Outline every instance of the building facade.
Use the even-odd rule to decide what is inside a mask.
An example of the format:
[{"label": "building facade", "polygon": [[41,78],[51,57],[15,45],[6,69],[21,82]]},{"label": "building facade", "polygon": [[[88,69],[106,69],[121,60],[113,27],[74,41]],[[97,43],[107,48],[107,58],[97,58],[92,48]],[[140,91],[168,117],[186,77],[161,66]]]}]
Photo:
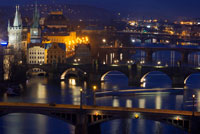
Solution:
[{"label": "building facade", "polygon": [[30,64],[38,64],[40,65],[45,64],[45,47],[44,49],[43,45],[39,44],[38,45],[34,44],[34,46],[29,47],[27,57],[27,63]]},{"label": "building facade", "polygon": [[51,47],[49,49],[48,47],[47,54],[47,64],[53,64],[66,63],[66,48],[65,44],[57,43],[52,43]]}]

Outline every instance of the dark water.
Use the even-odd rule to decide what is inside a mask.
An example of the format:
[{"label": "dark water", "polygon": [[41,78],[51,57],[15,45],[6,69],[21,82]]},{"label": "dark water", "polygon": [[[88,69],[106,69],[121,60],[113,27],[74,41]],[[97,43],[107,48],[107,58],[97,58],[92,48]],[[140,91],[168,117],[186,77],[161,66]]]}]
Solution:
[{"label": "dark water", "polygon": [[[188,87],[190,87],[193,89],[186,89],[180,93],[173,93],[167,92],[163,93],[159,92],[155,93],[151,93],[137,94],[129,96],[113,97],[103,97],[97,98],[97,105],[129,107],[149,108],[162,109],[190,110],[192,110],[192,94],[195,93],[197,97],[195,104],[196,111],[200,111],[200,90],[197,88],[200,87],[199,81],[200,79],[200,75],[194,75],[188,79],[187,83]],[[17,97],[8,97],[5,95],[0,101],[17,102],[25,102],[44,103],[48,103],[52,102],[66,104],[73,104],[78,105],[80,102],[80,91],[81,86],[76,86],[73,79],[70,81],[72,85],[66,84],[65,82],[57,83],[48,82],[46,78],[39,77],[35,77],[27,81],[27,89],[22,92],[21,96]],[[42,115],[30,114],[10,114],[0,118],[0,133],[3,134],[74,134],[74,127],[62,121]],[[137,120],[127,119],[125,120],[117,120],[106,122],[101,125],[102,133],[105,134],[163,134],[174,133],[172,134],[186,133],[172,126],[168,125],[162,123],[149,120]],[[128,86],[128,80],[125,75],[121,74],[117,72],[112,72],[105,77],[105,81],[102,85],[103,90],[116,90],[132,88]],[[155,73],[146,76],[146,88],[163,87],[171,87],[171,82],[169,78],[163,74]],[[159,78],[161,82],[157,83]],[[86,99],[84,102],[86,103]]]}]

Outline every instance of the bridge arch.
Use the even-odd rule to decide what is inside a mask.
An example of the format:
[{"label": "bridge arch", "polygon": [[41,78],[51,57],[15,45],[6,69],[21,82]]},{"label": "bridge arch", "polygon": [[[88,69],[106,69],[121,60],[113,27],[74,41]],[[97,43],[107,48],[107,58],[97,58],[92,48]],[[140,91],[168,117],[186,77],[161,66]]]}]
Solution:
[{"label": "bridge arch", "polygon": [[69,68],[63,72],[60,77],[60,80],[65,80],[68,74],[69,75],[75,76],[79,78],[79,77],[84,78],[85,74],[86,75],[88,74],[81,69],[77,68]]},{"label": "bridge arch", "polygon": [[26,75],[29,75],[27,76],[32,75],[41,75],[39,74],[45,75],[48,73],[42,68],[34,67],[36,68],[31,68],[26,71]]},{"label": "bridge arch", "polygon": [[128,79],[128,75],[125,73],[121,71],[115,70],[112,70],[108,71],[101,75],[101,76],[100,80],[103,81],[104,81],[106,76],[110,73],[115,72],[115,73],[119,73],[127,77]]},{"label": "bridge arch", "polygon": [[189,121],[188,119],[184,119],[178,116],[174,116],[173,118],[168,119],[164,119],[166,117],[163,117],[163,119],[154,118],[153,117],[151,118],[145,117],[140,114],[139,115],[137,118],[133,116],[135,116],[135,114],[132,116],[127,116],[127,115],[123,117],[116,117],[112,116],[112,115],[107,118],[105,118],[105,119],[98,115],[95,115],[97,120],[89,125],[90,126],[101,125],[99,124],[105,123],[111,121],[123,119],[139,120],[148,120],[156,122],[158,122],[162,123],[166,125],[170,125],[171,126],[185,131],[186,129],[188,132],[189,128]]},{"label": "bridge arch", "polygon": [[15,113],[24,114],[41,115],[49,117],[62,121],[64,121],[64,122],[69,124],[75,126],[77,122],[77,117],[75,113],[74,114],[70,113],[53,111],[40,112],[33,110],[18,110],[16,109],[11,111],[9,110],[0,114],[0,117],[5,116],[11,114],[17,114]]},{"label": "bridge arch", "polygon": [[141,84],[145,84],[144,88],[146,85],[146,81],[147,83],[146,79],[149,75],[153,74],[158,75],[163,75],[163,79],[165,76],[166,79],[170,81],[170,82],[172,86],[172,79],[169,75],[164,72],[160,71],[153,71],[149,72],[145,74],[141,77],[140,82]]},{"label": "bridge arch", "polygon": [[188,81],[191,81],[189,80],[193,77],[195,77],[195,74],[199,79],[200,77],[200,72],[196,72],[198,73],[193,73],[187,76],[184,80],[184,85],[186,85]]}]

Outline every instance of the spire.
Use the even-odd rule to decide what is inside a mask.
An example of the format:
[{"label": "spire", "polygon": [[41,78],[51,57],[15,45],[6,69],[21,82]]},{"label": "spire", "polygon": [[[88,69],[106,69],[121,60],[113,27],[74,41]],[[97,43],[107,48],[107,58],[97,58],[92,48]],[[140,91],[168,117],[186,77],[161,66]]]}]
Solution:
[{"label": "spire", "polygon": [[16,11],[13,25],[15,27],[21,27],[22,25],[22,21],[21,16],[19,12],[19,6],[20,5],[16,6]]},{"label": "spire", "polygon": [[33,17],[33,23],[32,28],[39,28],[39,21],[40,17],[37,5],[37,0],[35,4],[35,9]]},{"label": "spire", "polygon": [[8,20],[8,28],[10,28],[10,20]]}]

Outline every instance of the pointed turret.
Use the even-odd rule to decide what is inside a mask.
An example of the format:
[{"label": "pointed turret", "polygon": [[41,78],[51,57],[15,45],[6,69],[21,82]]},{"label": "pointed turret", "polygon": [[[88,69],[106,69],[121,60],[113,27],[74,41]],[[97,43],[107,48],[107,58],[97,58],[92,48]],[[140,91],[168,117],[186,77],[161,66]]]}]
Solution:
[{"label": "pointed turret", "polygon": [[21,16],[19,12],[19,6],[16,6],[16,11],[13,25],[15,27],[21,27],[22,25],[22,21]]},{"label": "pointed turret", "polygon": [[8,20],[8,30],[10,27],[10,20]]}]

